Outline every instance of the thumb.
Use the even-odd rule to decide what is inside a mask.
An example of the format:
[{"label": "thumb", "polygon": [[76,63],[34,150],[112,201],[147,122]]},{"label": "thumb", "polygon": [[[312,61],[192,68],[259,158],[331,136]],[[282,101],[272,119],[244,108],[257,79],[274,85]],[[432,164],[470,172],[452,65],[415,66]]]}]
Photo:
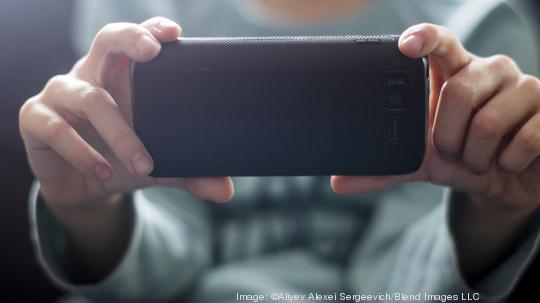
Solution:
[{"label": "thumb", "polygon": [[338,194],[345,195],[356,195],[381,190],[400,183],[425,180],[422,176],[423,169],[421,169],[415,173],[404,175],[382,176],[331,176],[331,188]]},{"label": "thumb", "polygon": [[155,178],[153,181],[154,185],[160,185],[177,187],[184,190],[193,196],[205,200],[211,200],[220,203],[224,203],[230,201],[234,194],[234,188],[233,183],[230,177],[201,177],[199,178]]},{"label": "thumb", "polygon": [[462,45],[454,33],[450,30],[441,26],[430,24],[420,24],[411,27],[402,33],[398,46],[403,54],[411,58],[419,58],[428,56],[432,69],[441,74],[445,80],[454,75],[464,67],[470,63],[472,56]]}]

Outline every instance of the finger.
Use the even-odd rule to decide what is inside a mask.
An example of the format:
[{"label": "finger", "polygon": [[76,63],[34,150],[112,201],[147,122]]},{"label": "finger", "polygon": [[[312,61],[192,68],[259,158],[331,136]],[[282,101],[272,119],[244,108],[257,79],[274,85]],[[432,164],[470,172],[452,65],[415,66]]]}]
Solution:
[{"label": "finger", "polygon": [[211,177],[189,178],[160,178],[144,177],[142,178],[137,178],[138,182],[131,190],[139,188],[157,186],[167,186],[180,188],[193,196],[203,200],[210,200],[219,203],[224,203],[230,201],[234,195],[234,188],[233,183],[230,177]]},{"label": "finger", "polygon": [[85,61],[80,67],[80,74],[84,79],[100,86],[103,72],[102,68],[108,65],[114,65],[116,61],[119,63],[128,63],[122,59],[126,57],[135,61],[144,62],[151,60],[159,53],[161,47],[160,42],[167,42],[172,41],[177,38],[181,31],[179,26],[171,21],[163,18],[153,18],[140,25],[129,23],[111,23],[102,28],[96,36]]},{"label": "finger", "polygon": [[175,40],[182,34],[181,26],[167,18],[161,17],[155,17],[141,23],[141,26],[149,31],[159,42],[164,43],[171,42]]},{"label": "finger", "polygon": [[126,120],[115,102],[108,92],[103,89],[94,86],[84,81],[69,76],[60,79],[61,84],[57,84],[52,80],[44,92],[43,102],[59,112],[67,112],[89,121],[96,130],[99,135],[131,174],[139,176],[147,176],[152,170],[154,165],[152,158],[140,140]]},{"label": "finger", "polygon": [[532,118],[521,128],[505,150],[501,154],[499,158],[499,165],[504,169],[513,172],[521,172],[527,169],[532,162],[540,156],[540,114],[537,114]]},{"label": "finger", "polygon": [[434,69],[442,73],[444,80],[455,74],[464,67],[471,61],[472,57],[464,48],[454,33],[448,29],[440,26],[425,23],[417,25],[411,27],[404,32],[400,38],[399,45],[401,52],[405,55],[412,58],[419,58],[429,56],[430,64]]},{"label": "finger", "polygon": [[[513,61],[503,56],[496,56],[486,59],[477,59],[473,61],[445,83],[442,88],[437,107],[433,129],[433,143],[436,149],[442,154],[446,156],[455,157],[460,156],[466,137],[466,133],[473,110],[484,104],[495,92],[499,91],[517,79],[519,75],[519,70]],[[490,102],[487,109],[503,107],[507,105]]]},{"label": "finger", "polygon": [[392,176],[331,176],[331,188],[338,194],[345,195],[354,195],[377,191],[390,187],[399,183],[423,180],[419,169],[419,171],[412,174]]},{"label": "finger", "polygon": [[[159,53],[161,47],[159,41],[146,29],[140,25],[129,23],[111,23],[102,28],[96,36],[92,44],[86,59],[80,67],[80,76],[86,80],[95,84],[101,87],[101,77],[104,72],[103,68],[120,62],[126,57],[135,61],[144,62],[151,60]],[[126,64],[129,62],[124,60]]]},{"label": "finger", "polygon": [[29,153],[35,153],[48,148],[52,149],[56,152],[79,171],[86,175],[91,176],[100,181],[105,181],[111,178],[112,174],[111,166],[103,156],[85,141],[80,136],[71,125],[58,114],[43,104],[36,102],[30,102],[24,106],[21,112],[21,132]]},{"label": "finger", "polygon": [[488,103],[477,112],[472,119],[468,133],[463,153],[463,162],[475,173],[484,173],[488,171],[498,150],[504,136],[520,126],[538,109],[538,95],[531,94],[529,90],[524,87],[523,80],[521,83],[514,88],[505,90],[491,99]]},{"label": "finger", "polygon": [[155,179],[157,185],[174,186],[182,188],[195,197],[205,200],[211,200],[220,203],[224,203],[230,201],[234,194],[234,188],[233,183],[230,177],[211,177],[207,178],[183,178],[179,179],[165,178],[159,178]]}]

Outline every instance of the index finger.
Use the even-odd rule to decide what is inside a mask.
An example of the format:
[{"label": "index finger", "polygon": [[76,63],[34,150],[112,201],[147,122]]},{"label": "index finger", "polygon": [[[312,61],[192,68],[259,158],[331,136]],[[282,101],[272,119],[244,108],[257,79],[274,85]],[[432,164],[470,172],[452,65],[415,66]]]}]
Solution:
[{"label": "index finger", "polygon": [[97,86],[102,86],[101,79],[104,72],[103,68],[121,63],[129,63],[128,59],[143,62],[149,61],[156,57],[159,52],[161,47],[160,43],[171,42],[177,39],[181,33],[181,29],[179,25],[166,18],[156,17],[139,24],[129,23],[112,23],[107,25],[100,30],[96,36],[85,60],[78,66],[81,78]]},{"label": "index finger", "polygon": [[419,58],[429,56],[430,63],[431,67],[441,74],[444,81],[459,72],[464,67],[470,63],[472,56],[463,46],[455,34],[450,30],[444,27],[436,25],[424,23],[410,27],[400,36],[399,47],[402,53],[407,56],[413,58]]}]

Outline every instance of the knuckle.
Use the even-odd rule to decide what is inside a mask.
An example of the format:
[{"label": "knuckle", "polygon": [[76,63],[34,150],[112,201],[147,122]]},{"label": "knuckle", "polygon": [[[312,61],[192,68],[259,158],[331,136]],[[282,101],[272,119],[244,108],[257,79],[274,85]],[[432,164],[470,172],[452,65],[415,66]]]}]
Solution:
[{"label": "knuckle", "polygon": [[446,27],[441,27],[439,26],[438,28],[442,34],[444,34],[445,37],[452,41],[458,41],[458,37],[456,33],[452,30]]},{"label": "knuckle", "polygon": [[446,138],[439,137],[435,138],[434,142],[436,149],[445,154],[456,155],[459,151],[459,145],[453,140]]},{"label": "knuckle", "polygon": [[114,23],[111,23],[107,24],[100,29],[96,36],[95,40],[97,43],[101,43],[101,41],[106,40],[106,37],[115,36],[121,37],[123,35],[132,33],[135,26],[134,24],[122,22],[118,22]]},{"label": "knuckle", "polygon": [[76,71],[80,69],[84,64],[87,60],[88,59],[88,55],[84,55],[76,61],[72,68],[72,71]]},{"label": "knuckle", "polygon": [[19,116],[20,120],[25,117],[32,112],[36,101],[32,99],[28,99],[30,100],[25,101],[19,110]]},{"label": "knuckle", "polygon": [[[450,37],[455,41],[459,41],[459,38],[456,32],[450,29],[445,29],[447,30]],[[458,45],[460,45],[459,43]]]},{"label": "knuckle", "polygon": [[522,150],[528,153],[535,153],[540,152],[540,129],[529,127],[524,127],[519,133],[516,138],[518,144]]},{"label": "knuckle", "polygon": [[521,79],[519,84],[519,88],[524,91],[527,92],[533,93],[540,94],[540,80],[532,76],[528,75],[524,75]]},{"label": "knuckle", "polygon": [[434,134],[433,139],[433,143],[436,149],[445,154],[454,155],[455,155],[459,152],[460,148],[460,142],[457,140],[449,136],[442,134],[437,131]]},{"label": "knuckle", "polygon": [[524,170],[524,167],[523,167],[517,163],[513,162],[506,154],[503,154],[499,159],[498,164],[501,168],[507,171],[515,173],[518,173]]},{"label": "knuckle", "polygon": [[34,112],[36,103],[37,101],[32,98],[23,103],[23,104],[19,110],[18,116],[19,118],[19,122],[20,128],[21,130],[26,128],[26,125],[31,118],[32,113]]},{"label": "knuckle", "polygon": [[491,66],[496,69],[512,71],[515,71],[516,67],[516,65],[513,60],[509,57],[505,55],[495,55],[490,58],[491,60]]},{"label": "knuckle", "polygon": [[170,20],[162,16],[155,16],[151,18],[140,24],[157,24],[165,20]]},{"label": "knuckle", "polygon": [[497,163],[499,167],[507,171],[514,172],[515,172],[516,167],[509,160],[507,156],[503,154],[503,155],[500,156]]},{"label": "knuckle", "polygon": [[106,105],[107,99],[106,93],[103,89],[96,87],[89,87],[81,90],[80,95],[81,100],[83,101],[84,107],[87,111],[92,111],[97,110],[101,108]]},{"label": "knuckle", "polygon": [[511,57],[504,55],[494,55],[488,59],[488,65],[490,69],[499,73],[501,72],[505,75],[514,80],[518,78],[520,71],[517,65]]},{"label": "knuckle", "polygon": [[458,79],[452,78],[445,83],[442,89],[441,95],[443,100],[447,100],[447,102],[451,102],[458,106],[463,106],[467,107],[472,108],[475,95],[474,90],[469,83]]},{"label": "knuckle", "polygon": [[471,130],[476,137],[482,139],[487,140],[496,139],[499,135],[500,115],[496,111],[490,110],[484,110],[477,114],[473,119],[471,126]]},{"label": "knuckle", "polygon": [[117,33],[121,36],[125,36],[130,37],[139,35],[143,33],[142,28],[141,26],[136,24],[130,23],[122,23],[118,25]]},{"label": "knuckle", "polygon": [[101,28],[96,35],[96,39],[101,39],[102,37],[107,35],[116,30],[121,23],[108,23]]},{"label": "knuckle", "polygon": [[46,84],[42,92],[42,96],[44,101],[48,100],[55,95],[58,91],[62,90],[65,86],[66,80],[66,76],[64,75],[56,75],[49,79],[49,80]]},{"label": "knuckle", "polygon": [[45,137],[48,142],[53,142],[57,140],[62,136],[69,130],[70,126],[68,123],[62,120],[58,119],[51,119],[45,123],[44,128],[44,135]]}]

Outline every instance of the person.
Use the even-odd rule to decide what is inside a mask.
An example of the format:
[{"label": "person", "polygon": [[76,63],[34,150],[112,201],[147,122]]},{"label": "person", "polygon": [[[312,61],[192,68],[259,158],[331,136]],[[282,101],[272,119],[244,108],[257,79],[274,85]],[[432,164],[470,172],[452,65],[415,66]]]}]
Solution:
[{"label": "person", "polygon": [[[286,295],[317,294],[320,302],[337,293],[336,301],[355,300],[359,297],[342,298],[340,294],[370,294],[375,301],[397,301],[421,295],[420,301],[473,299],[504,300],[513,289],[538,251],[540,188],[540,81],[534,76],[539,57],[525,24],[504,1],[439,0],[435,1],[361,0],[151,1],[78,1],[74,39],[84,55],[67,74],[52,77],[39,94],[26,101],[20,111],[20,129],[32,170],[37,180],[30,197],[30,219],[37,256],[47,274],[62,287],[87,301],[141,301],[230,302],[265,299],[287,300]],[[400,176],[345,177],[235,178],[230,177],[163,179],[149,177],[154,161],[132,129],[129,71],[129,60],[145,62],[157,57],[162,43],[176,40],[184,31],[186,36],[215,36],[402,33],[399,43],[400,52],[411,58],[429,57],[431,81],[428,139],[424,161],[417,173]],[[180,20],[182,27],[170,20]]]}]

